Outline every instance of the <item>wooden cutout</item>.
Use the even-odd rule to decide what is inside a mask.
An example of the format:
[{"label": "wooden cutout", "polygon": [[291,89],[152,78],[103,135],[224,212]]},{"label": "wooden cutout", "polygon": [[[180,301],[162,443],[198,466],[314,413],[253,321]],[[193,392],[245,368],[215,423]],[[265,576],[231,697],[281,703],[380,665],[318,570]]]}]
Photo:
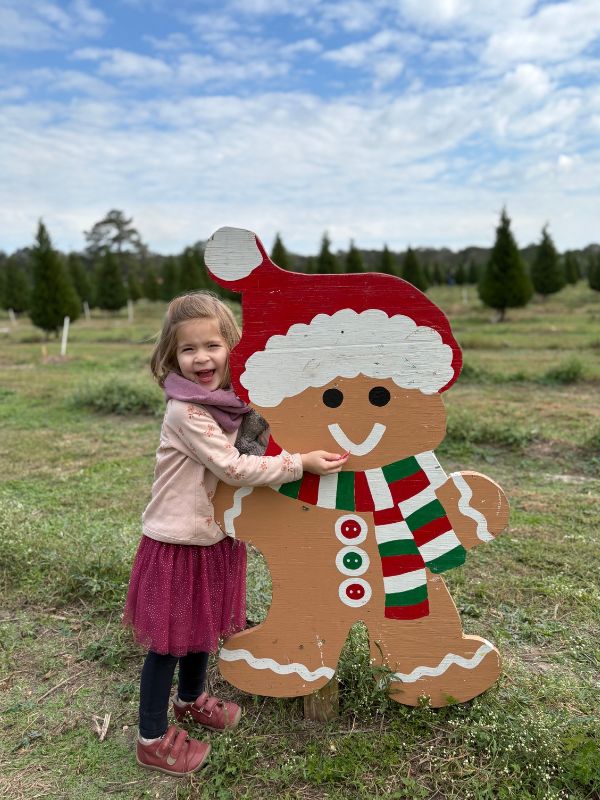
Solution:
[{"label": "wooden cutout", "polygon": [[445,436],[446,417],[441,394],[457,380],[463,360],[445,315],[423,293],[394,276],[371,273],[340,275],[304,275],[281,270],[270,261],[259,239],[249,231],[224,227],[215,233],[206,247],[206,263],[215,281],[242,294],[244,325],[242,340],[230,355],[233,388],[269,421],[272,433],[266,455],[323,449],[351,454],[341,474],[321,478],[306,473],[301,481],[276,487],[234,488],[220,483],[214,500],[216,518],[228,533],[253,544],[263,552],[273,578],[273,600],[265,623],[228,638],[220,652],[219,667],[224,677],[238,688],[254,694],[285,697],[304,696],[323,690],[335,674],[340,653],[352,624],[363,620],[369,631],[371,661],[378,675],[386,671],[389,695],[402,704],[417,705],[424,696],[435,707],[471,699],[493,684],[501,671],[498,650],[484,638],[464,635],[459,616],[440,573],[463,564],[467,549],[496,537],[508,523],[508,503],[502,490],[490,478],[468,471],[447,476],[433,453]]}]

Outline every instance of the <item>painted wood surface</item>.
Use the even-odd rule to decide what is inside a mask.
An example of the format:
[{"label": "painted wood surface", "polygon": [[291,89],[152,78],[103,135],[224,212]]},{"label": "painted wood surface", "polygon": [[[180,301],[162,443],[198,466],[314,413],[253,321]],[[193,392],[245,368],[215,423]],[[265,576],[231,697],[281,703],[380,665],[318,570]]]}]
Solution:
[{"label": "painted wood surface", "polygon": [[415,706],[424,695],[434,707],[470,699],[488,688],[500,674],[500,657],[494,645],[480,637],[464,635],[457,610],[440,575],[463,564],[469,548],[493,539],[508,523],[508,503],[500,487],[484,475],[465,471],[447,476],[433,453],[445,436],[446,419],[442,395],[457,379],[463,359],[445,316],[425,295],[398,278],[383,274],[304,275],[282,271],[270,262],[259,240],[249,231],[221,228],[208,243],[205,262],[217,282],[242,292],[244,322],[242,342],[230,354],[233,388],[270,421],[271,437],[267,454],[305,452],[314,449],[351,452],[343,472],[323,479],[306,473],[301,481],[274,487],[232,489],[220,483],[215,500],[215,517],[229,534],[256,545],[265,555],[273,580],[273,600],[265,623],[230,637],[221,650],[219,664],[224,677],[239,688],[255,694],[288,697],[312,694],[326,686],[333,676],[350,627],[360,619],[368,625],[372,664],[387,669],[389,694],[399,702]]}]

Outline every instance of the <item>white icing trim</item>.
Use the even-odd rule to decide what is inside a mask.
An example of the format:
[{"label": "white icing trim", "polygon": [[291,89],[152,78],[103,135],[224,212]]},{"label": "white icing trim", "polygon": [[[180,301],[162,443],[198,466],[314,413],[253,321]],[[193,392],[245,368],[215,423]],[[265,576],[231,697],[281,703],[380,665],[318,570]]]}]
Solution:
[{"label": "white icing trim", "polygon": [[[340,542],[349,545],[359,544],[365,541],[368,531],[368,525],[364,519],[356,515],[350,514],[341,516],[335,521],[335,533]],[[346,537],[341,530],[343,523],[348,521],[356,522],[360,528],[360,532],[354,537]]]},{"label": "white icing trim", "polygon": [[283,675],[298,674],[304,681],[314,681],[324,677],[331,680],[336,670],[324,666],[312,671],[307,667],[299,662],[295,662],[287,664],[282,664],[270,658],[256,658],[247,650],[243,649],[229,650],[223,647],[220,652],[220,658],[225,661],[230,662],[241,660],[246,661],[252,668],[260,670],[268,669],[279,675]]},{"label": "white icing trim", "polygon": [[444,343],[439,332],[433,328],[418,325],[410,317],[400,314],[389,317],[382,309],[372,308],[359,313],[347,308],[336,311],[333,315],[317,314],[309,324],[298,323],[291,325],[286,334],[271,336],[262,351],[255,352],[248,359],[240,380],[253,402],[262,407],[276,407],[284,398],[296,396],[309,387],[320,388],[338,377],[353,378],[361,374],[375,379],[391,378],[399,387],[419,390],[428,395],[436,393],[453,377],[452,348]]},{"label": "white icing trim", "polygon": [[390,676],[390,680],[398,680],[407,683],[413,683],[423,677],[437,677],[444,673],[448,668],[454,664],[466,669],[473,669],[478,666],[485,656],[494,649],[493,645],[485,639],[484,642],[474,654],[471,658],[467,659],[454,653],[448,653],[436,667],[418,666],[409,673],[405,673],[397,672]]},{"label": "white icing trim", "polygon": [[463,515],[472,519],[476,522],[477,528],[476,532],[479,539],[485,542],[491,541],[495,538],[489,531],[485,517],[481,512],[470,505],[470,501],[473,495],[472,490],[464,478],[459,472],[451,473],[449,477],[451,478],[459,491],[461,496],[458,503],[458,508]]},{"label": "white icing trim", "polygon": [[224,512],[224,522],[225,532],[230,536],[235,537],[236,534],[233,520],[241,514],[242,506],[242,499],[246,496],[252,493],[254,487],[247,486],[241,487],[236,490],[233,497],[233,505]]},{"label": "white icing trim", "polygon": [[352,454],[359,456],[364,456],[373,450],[379,443],[386,430],[386,426],[380,423],[375,423],[367,437],[360,443],[356,444],[349,439],[339,425],[336,423],[327,426],[332,436],[338,445]]},{"label": "white icing trim", "polygon": [[[370,559],[368,554],[363,549],[352,546],[348,546],[341,549],[336,556],[336,568],[343,574],[349,576],[359,576],[364,574],[368,569],[370,565]],[[362,560],[362,564],[358,567],[354,569],[346,567],[343,562],[344,557],[348,554],[356,554],[360,556]]]},{"label": "white icing trim", "polygon": [[206,245],[204,257],[206,265],[216,277],[229,281],[239,280],[250,275],[252,271],[262,263],[263,257],[256,244],[256,237],[254,233],[243,229],[228,227],[222,227],[213,234]]}]

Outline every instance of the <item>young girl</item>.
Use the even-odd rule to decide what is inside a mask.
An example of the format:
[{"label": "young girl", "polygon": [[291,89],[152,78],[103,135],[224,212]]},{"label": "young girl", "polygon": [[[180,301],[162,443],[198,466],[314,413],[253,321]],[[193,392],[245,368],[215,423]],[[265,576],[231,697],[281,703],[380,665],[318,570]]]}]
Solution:
[{"label": "young girl", "polygon": [[133,566],[123,620],[133,627],[136,639],[149,649],[141,673],[137,761],[141,766],[181,776],[199,770],[208,757],[211,745],[189,738],[185,732],[166,722],[174,669],[179,661],[178,690],[172,705],[177,721],[187,717],[214,731],[236,726],[242,711],[237,704],[208,696],[204,687],[209,652],[218,650],[219,639],[245,628],[245,545],[226,536],[214,520],[212,501],[218,480],[237,486],[279,484],[300,479],[304,470],[325,476],[339,471],[347,458],[322,451],[271,457],[241,454],[234,444],[244,417],[252,411],[230,389],[229,352],[240,340],[240,331],[229,308],[210,293],[200,292],[177,297],[169,304],[164,325],[150,361],[153,375],[165,392],[167,403],[157,454],[151,499],[142,517],[143,535]]}]

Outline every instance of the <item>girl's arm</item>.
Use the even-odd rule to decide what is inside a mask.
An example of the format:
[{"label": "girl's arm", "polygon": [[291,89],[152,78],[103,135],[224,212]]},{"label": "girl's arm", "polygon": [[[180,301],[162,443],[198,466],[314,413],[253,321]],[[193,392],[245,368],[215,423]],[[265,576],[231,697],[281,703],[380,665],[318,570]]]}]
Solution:
[{"label": "girl's arm", "polygon": [[322,475],[340,471],[346,460],[324,451],[314,451],[304,455],[283,453],[277,456],[265,456],[243,455],[232,445],[212,416],[203,407],[170,400],[165,422],[176,439],[176,446],[197,462],[202,464],[223,482],[233,486],[257,486],[291,482],[300,478],[305,469]]}]

